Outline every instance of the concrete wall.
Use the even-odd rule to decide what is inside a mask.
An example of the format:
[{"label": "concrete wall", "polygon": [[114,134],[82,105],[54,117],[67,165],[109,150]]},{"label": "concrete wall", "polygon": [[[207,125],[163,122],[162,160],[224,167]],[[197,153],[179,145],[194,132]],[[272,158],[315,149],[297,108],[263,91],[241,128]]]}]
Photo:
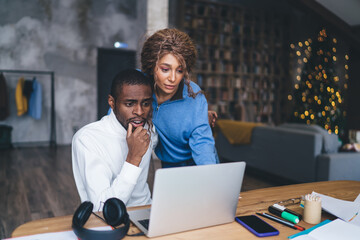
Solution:
[{"label": "concrete wall", "polygon": [[168,26],[169,20],[169,13],[168,15],[169,9],[169,1],[167,0],[147,0],[147,35],[150,35],[156,31],[160,29],[167,28]]},{"label": "concrete wall", "polygon": [[[0,69],[43,70],[55,71],[55,94],[57,138],[57,144],[70,144],[75,130],[86,124],[96,120],[97,112],[96,66],[97,60],[97,48],[113,48],[114,41],[120,41],[128,44],[128,49],[138,50],[146,32],[147,0],[130,1],[126,0],[110,0],[106,1],[96,0],[0,0]],[[12,142],[36,142],[49,140],[50,132],[49,116],[50,112],[50,105],[49,80],[45,77],[38,77],[39,82],[43,83],[44,102],[43,107],[43,116],[41,120],[35,120],[27,116],[16,117],[16,107],[14,99],[15,86],[19,75],[13,74],[6,75],[9,90],[11,107],[11,116],[0,123],[13,126]],[[23,75],[31,79],[34,75]]]}]

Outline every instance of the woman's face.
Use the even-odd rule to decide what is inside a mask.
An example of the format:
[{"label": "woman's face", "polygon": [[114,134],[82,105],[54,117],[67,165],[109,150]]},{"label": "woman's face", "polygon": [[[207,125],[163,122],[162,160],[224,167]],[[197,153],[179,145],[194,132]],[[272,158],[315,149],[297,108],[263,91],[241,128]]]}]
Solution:
[{"label": "woman's face", "polygon": [[171,54],[167,54],[161,58],[158,62],[154,72],[154,76],[156,87],[157,94],[160,94],[164,96],[170,96],[170,98],[175,94],[177,90],[179,85],[185,74],[185,69],[180,64],[180,63],[175,56]]}]

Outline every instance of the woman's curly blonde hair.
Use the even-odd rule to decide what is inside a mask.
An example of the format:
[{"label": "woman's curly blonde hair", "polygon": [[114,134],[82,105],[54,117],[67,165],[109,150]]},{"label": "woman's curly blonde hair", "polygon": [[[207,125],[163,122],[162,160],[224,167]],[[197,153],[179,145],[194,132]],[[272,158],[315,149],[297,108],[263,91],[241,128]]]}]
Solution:
[{"label": "woman's curly blonde hair", "polygon": [[191,97],[195,98],[197,94],[194,93],[190,85],[190,80],[189,76],[192,70],[195,65],[197,57],[197,51],[195,45],[189,35],[177,29],[173,28],[166,28],[156,32],[147,39],[144,44],[142,49],[141,56],[141,67],[142,71],[153,78],[155,69],[159,60],[167,54],[171,54],[176,57],[179,62],[182,66],[185,74],[184,79],[185,83],[188,87],[188,92]]}]

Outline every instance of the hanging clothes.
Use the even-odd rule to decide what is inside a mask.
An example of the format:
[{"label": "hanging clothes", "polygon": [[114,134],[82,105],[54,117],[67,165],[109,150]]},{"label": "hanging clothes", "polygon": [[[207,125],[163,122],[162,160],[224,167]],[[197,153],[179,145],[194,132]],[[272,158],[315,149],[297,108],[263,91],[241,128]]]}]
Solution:
[{"label": "hanging clothes", "polygon": [[28,109],[28,103],[26,98],[23,94],[24,82],[25,81],[23,77],[21,77],[18,81],[17,85],[16,86],[15,98],[17,109],[17,115],[20,116],[26,113]]},{"label": "hanging clothes", "polygon": [[0,73],[0,121],[5,120],[10,114],[9,98],[8,91],[6,83],[5,75],[4,77],[3,73]]},{"label": "hanging clothes", "polygon": [[32,88],[33,90],[30,97],[29,104],[29,109],[28,114],[35,119],[39,120],[40,118],[41,120],[42,108],[42,87],[40,83],[40,82],[37,81],[35,77],[34,77],[32,81]]},{"label": "hanging clothes", "polygon": [[26,80],[24,81],[23,94],[26,98],[29,104],[30,97],[33,91],[33,80]]}]

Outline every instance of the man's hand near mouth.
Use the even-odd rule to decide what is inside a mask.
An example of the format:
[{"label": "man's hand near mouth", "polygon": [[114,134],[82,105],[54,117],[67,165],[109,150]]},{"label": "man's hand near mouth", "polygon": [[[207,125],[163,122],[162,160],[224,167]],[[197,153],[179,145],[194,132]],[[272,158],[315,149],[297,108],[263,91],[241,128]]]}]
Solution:
[{"label": "man's hand near mouth", "polygon": [[136,166],[139,166],[143,157],[147,150],[150,142],[150,137],[147,130],[141,126],[136,127],[133,131],[134,126],[133,128],[132,122],[128,124],[127,135],[127,139],[128,149],[129,149],[126,161]]}]

